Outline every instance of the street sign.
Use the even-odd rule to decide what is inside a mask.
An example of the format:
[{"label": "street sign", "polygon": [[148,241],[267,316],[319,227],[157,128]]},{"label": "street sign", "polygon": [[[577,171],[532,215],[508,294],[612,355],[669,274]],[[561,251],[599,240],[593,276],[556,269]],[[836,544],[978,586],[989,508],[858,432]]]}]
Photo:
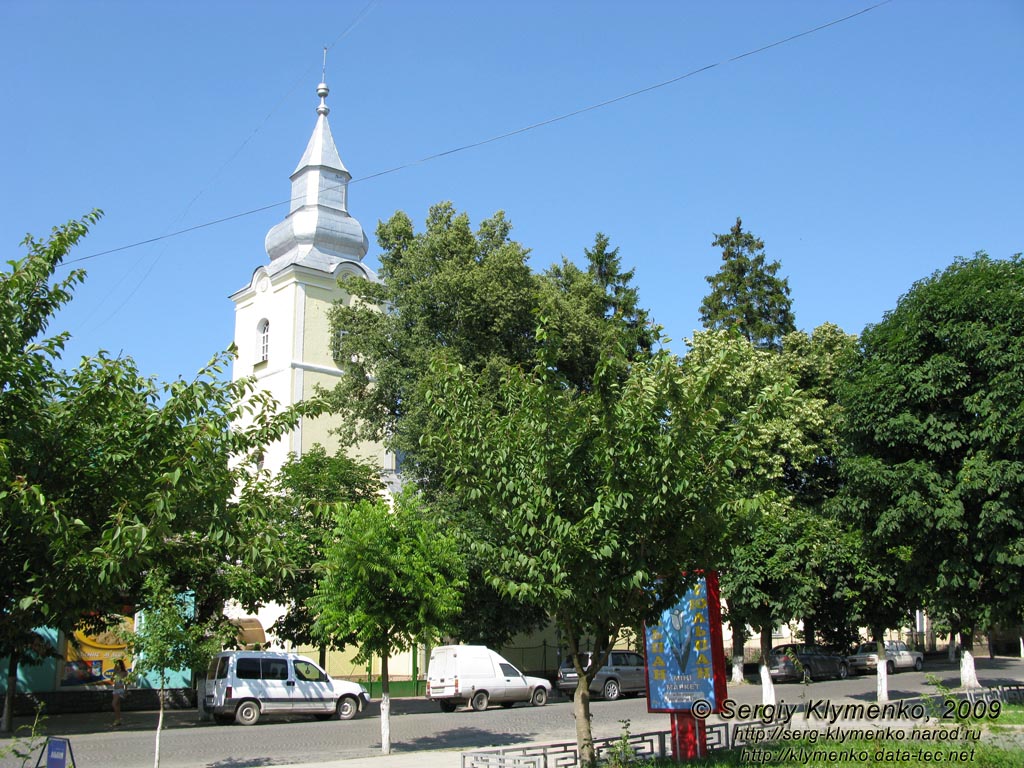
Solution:
[{"label": "street sign", "polygon": [[41,753],[36,763],[36,768],[40,768],[41,762],[45,758],[45,768],[75,768],[75,763],[69,739],[58,737],[48,737]]}]

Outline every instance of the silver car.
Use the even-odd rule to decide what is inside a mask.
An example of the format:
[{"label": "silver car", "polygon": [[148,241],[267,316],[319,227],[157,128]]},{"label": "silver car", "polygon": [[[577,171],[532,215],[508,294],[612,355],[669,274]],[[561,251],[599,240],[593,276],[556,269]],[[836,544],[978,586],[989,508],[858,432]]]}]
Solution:
[{"label": "silver car", "polygon": [[[886,651],[886,667],[889,674],[895,673],[897,669],[913,669],[919,672],[923,667],[923,653],[916,651],[910,650],[904,641],[887,641],[885,645]],[[864,643],[857,647],[848,659],[851,670],[860,673],[874,672],[878,665],[877,643]]]},{"label": "silver car", "polygon": [[[591,695],[599,696],[607,700],[615,700],[626,694],[646,694],[646,668],[643,656],[636,652],[612,650],[604,666],[598,671],[589,687]],[[575,694],[578,683],[578,675],[573,664],[572,658],[568,657],[562,663],[558,671],[557,687],[570,698]],[[591,655],[584,652],[582,665],[585,670],[590,662]]]}]

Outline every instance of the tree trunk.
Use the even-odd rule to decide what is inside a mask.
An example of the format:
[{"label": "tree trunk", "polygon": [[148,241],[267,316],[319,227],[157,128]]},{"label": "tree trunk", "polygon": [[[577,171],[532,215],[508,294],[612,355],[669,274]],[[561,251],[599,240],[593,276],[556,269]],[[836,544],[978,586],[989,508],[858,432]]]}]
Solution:
[{"label": "tree trunk", "polygon": [[161,734],[164,717],[164,689],[162,686],[159,691],[159,711],[155,743],[154,768],[159,768],[160,762],[160,748]]},{"label": "tree trunk", "polygon": [[961,660],[960,665],[961,687],[967,689],[977,688],[981,687],[977,677],[973,652],[973,631],[969,630],[961,630]]},{"label": "tree trunk", "polygon": [[593,768],[596,764],[596,754],[593,742],[590,703],[589,683],[584,674],[579,674],[573,705],[573,712],[576,722],[576,734],[579,757],[579,764],[584,768]]},{"label": "tree trunk", "polygon": [[733,634],[733,646],[732,677],[730,682],[733,684],[743,684],[745,680],[743,668],[744,666],[744,651],[747,638],[746,626],[745,622],[738,622],[732,626]]},{"label": "tree trunk", "polygon": [[772,630],[770,625],[762,627],[760,634],[760,646],[759,669],[762,688],[762,704],[767,705],[772,705],[776,704],[774,685],[770,675],[769,664],[772,647]]},{"label": "tree trunk", "polygon": [[381,656],[381,685],[382,689],[381,712],[381,728],[382,754],[387,755],[391,753],[390,712],[389,663],[389,652],[385,651]]},{"label": "tree trunk", "polygon": [[20,655],[16,652],[12,652],[9,658],[7,677],[7,688],[5,694],[3,706],[2,718],[0,718],[0,732],[8,734],[13,733],[14,704],[17,691],[17,673]]},{"label": "tree trunk", "polygon": [[956,660],[956,638],[959,631],[959,625],[953,624],[950,631],[948,653],[948,659],[951,663]]},{"label": "tree trunk", "polygon": [[326,670],[327,647],[324,645],[319,646],[319,654],[318,658],[321,669]]},{"label": "tree trunk", "polygon": [[876,652],[878,656],[878,661],[876,669],[876,700],[880,703],[889,701],[888,688],[888,671],[887,658],[885,646],[881,631],[875,631],[874,636],[876,644]]},{"label": "tree trunk", "polygon": [[813,617],[804,617],[803,622],[803,632],[804,642],[809,645],[816,645],[816,628]]}]

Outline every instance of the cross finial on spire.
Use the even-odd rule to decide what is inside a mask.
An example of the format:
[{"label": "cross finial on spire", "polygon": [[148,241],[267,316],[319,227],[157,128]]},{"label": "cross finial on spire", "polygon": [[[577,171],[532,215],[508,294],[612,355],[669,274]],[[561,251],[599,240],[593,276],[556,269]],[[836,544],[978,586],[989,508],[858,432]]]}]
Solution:
[{"label": "cross finial on spire", "polygon": [[326,97],[329,93],[329,89],[326,83],[326,59],[328,48],[325,46],[323,50],[323,60],[322,79],[317,88],[317,94],[321,100],[320,104],[316,110],[319,115],[328,115],[330,111],[325,102]]}]

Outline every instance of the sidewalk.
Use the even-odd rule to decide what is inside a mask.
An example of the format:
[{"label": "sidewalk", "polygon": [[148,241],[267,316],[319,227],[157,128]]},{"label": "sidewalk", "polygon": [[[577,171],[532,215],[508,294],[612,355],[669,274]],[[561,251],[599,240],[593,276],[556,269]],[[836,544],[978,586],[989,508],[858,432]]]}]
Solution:
[{"label": "sidewalk", "polygon": [[282,764],[280,768],[461,768],[463,750],[431,750],[433,751],[400,752],[372,757],[354,758],[312,763]]}]

